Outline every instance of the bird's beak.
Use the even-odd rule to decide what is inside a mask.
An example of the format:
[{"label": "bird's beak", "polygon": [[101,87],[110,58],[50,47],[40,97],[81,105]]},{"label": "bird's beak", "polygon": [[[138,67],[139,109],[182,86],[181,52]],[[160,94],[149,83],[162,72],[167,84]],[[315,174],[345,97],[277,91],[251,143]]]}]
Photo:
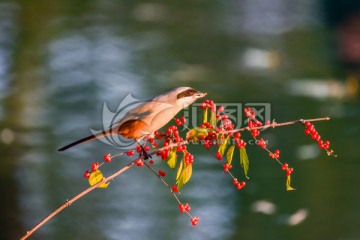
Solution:
[{"label": "bird's beak", "polygon": [[196,93],[197,98],[202,98],[206,96],[207,94],[208,93],[204,93],[199,91]]}]

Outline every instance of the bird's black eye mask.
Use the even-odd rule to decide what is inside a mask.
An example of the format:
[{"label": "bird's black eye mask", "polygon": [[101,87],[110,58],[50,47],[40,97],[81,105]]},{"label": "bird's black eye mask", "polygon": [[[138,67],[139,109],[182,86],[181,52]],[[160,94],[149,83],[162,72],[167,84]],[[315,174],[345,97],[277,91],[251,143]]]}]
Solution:
[{"label": "bird's black eye mask", "polygon": [[193,89],[189,89],[187,90],[186,90],[182,92],[177,95],[177,99],[179,99],[185,97],[191,96],[195,94],[196,92],[197,94],[197,91]]}]

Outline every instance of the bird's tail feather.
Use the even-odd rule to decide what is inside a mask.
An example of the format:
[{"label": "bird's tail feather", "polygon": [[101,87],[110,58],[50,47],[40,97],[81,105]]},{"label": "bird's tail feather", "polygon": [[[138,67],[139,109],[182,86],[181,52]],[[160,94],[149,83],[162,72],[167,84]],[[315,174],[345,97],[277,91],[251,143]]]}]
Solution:
[{"label": "bird's tail feather", "polygon": [[63,151],[67,150],[67,149],[79,144],[87,142],[100,138],[105,137],[107,135],[112,134],[109,132],[105,132],[105,131],[96,135],[91,135],[87,137],[81,139],[71,143],[65,146],[58,149],[58,151]]}]

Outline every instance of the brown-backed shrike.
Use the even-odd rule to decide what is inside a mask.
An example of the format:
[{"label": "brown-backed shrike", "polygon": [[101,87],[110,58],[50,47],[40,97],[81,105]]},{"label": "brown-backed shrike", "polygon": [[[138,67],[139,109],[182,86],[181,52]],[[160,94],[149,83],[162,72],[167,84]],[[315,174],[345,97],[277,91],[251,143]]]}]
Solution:
[{"label": "brown-backed shrike", "polygon": [[146,136],[152,136],[154,132],[161,128],[166,124],[181,110],[187,107],[198,99],[206,96],[206,94],[195,90],[189,87],[179,87],[144,102],[130,110],[116,123],[112,125],[109,129],[98,134],[89,136],[69,144],[57,150],[59,151],[63,151],[75,145],[87,142],[113,134],[119,134],[126,138],[133,139],[137,141]]}]

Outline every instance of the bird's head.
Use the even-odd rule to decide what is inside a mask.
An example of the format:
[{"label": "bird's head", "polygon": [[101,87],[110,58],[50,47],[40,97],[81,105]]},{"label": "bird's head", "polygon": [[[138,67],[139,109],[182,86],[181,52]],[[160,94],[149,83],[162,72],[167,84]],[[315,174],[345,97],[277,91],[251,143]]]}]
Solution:
[{"label": "bird's head", "polygon": [[178,107],[185,108],[192,104],[194,102],[198,99],[206,96],[208,94],[196,90],[190,87],[180,87],[173,89],[153,99],[153,100],[161,102],[165,102],[174,105]]}]

